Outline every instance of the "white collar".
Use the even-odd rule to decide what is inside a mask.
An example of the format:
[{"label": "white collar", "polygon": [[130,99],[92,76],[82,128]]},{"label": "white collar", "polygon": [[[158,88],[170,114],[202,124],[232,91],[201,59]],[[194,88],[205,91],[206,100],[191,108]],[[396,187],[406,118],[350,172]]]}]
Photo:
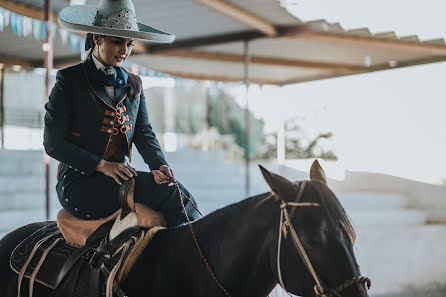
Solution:
[{"label": "white collar", "polygon": [[93,53],[92,56],[92,57],[95,65],[97,69],[101,69],[101,68],[105,67],[94,55]]}]

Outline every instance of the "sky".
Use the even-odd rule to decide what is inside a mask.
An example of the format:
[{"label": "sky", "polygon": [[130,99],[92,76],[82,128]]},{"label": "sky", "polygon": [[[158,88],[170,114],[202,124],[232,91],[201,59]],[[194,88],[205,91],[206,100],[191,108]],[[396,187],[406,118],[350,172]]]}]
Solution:
[{"label": "sky", "polygon": [[[255,115],[265,120],[266,129],[270,131],[277,130],[282,120],[297,116],[302,119],[302,126],[309,137],[318,133],[331,131],[334,135],[330,141],[324,144],[335,151],[339,158],[339,164],[348,170],[359,171],[379,172],[432,183],[440,183],[446,179],[446,141],[445,137],[446,117],[446,98],[445,89],[446,63],[432,64],[299,84],[282,87],[254,86],[249,90],[249,105]],[[338,22],[346,29],[355,29],[367,26],[372,33],[395,31],[398,36],[417,35],[423,40],[442,38],[446,37],[446,2],[437,0],[413,1],[394,0],[390,1],[338,0],[287,0],[287,9],[303,21],[324,19],[330,22]]]}]

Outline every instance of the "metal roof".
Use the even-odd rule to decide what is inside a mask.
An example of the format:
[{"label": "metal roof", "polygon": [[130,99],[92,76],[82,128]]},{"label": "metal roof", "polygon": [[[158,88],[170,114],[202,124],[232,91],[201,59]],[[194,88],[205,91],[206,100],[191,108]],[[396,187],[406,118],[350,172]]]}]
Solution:
[{"label": "metal roof", "polygon": [[[397,68],[446,60],[446,45],[442,39],[421,42],[417,36],[399,37],[393,32],[373,34],[366,28],[345,31],[337,22],[332,24],[323,20],[304,22],[288,13],[277,0],[142,0],[133,0],[139,21],[176,35],[176,41],[170,45],[146,44],[138,43],[129,61],[131,61],[155,70],[187,78],[229,81],[243,81],[243,50],[245,40],[249,40],[249,52],[251,59],[249,71],[250,81],[265,84],[285,84]],[[33,45],[35,41],[12,36],[6,30],[0,33],[2,44],[1,55],[17,55],[31,59],[42,56],[40,47]],[[12,1],[0,0],[0,4],[11,3],[19,7],[34,7],[41,10],[42,0],[20,0]],[[74,58],[58,42],[56,36],[54,60],[62,62]],[[54,1],[54,12],[57,13],[64,5],[63,1]],[[99,0],[86,0],[87,5],[97,5]]]}]

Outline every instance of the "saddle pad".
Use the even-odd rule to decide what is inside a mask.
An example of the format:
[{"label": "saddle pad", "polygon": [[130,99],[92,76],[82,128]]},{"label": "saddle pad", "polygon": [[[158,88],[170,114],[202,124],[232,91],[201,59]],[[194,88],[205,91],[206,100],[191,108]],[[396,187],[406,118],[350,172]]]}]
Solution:
[{"label": "saddle pad", "polygon": [[[58,275],[65,261],[77,248],[67,245],[64,240],[60,240],[51,250],[36,276],[36,281],[52,289],[54,289]],[[19,274],[29,257],[33,249],[40,240],[60,230],[55,222],[48,222],[48,224],[35,232],[21,242],[14,250],[11,255],[10,262],[10,266],[15,272]],[[43,242],[37,250],[29,263],[24,275],[26,278],[30,278],[45,250],[49,247],[59,238],[63,239],[62,234],[58,234]]]}]

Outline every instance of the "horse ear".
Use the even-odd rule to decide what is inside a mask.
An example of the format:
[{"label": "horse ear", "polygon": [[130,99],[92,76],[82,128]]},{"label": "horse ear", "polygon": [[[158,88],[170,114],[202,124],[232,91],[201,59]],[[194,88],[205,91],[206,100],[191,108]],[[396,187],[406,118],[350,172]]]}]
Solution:
[{"label": "horse ear", "polygon": [[286,199],[286,193],[289,193],[290,189],[290,186],[292,186],[291,182],[285,178],[269,171],[259,164],[260,165],[258,165],[266,181],[277,199],[284,200]]},{"label": "horse ear", "polygon": [[326,186],[327,184],[326,177],[325,173],[318,160],[315,160],[312,164],[310,171],[310,180],[314,181],[318,181],[324,183]]}]

